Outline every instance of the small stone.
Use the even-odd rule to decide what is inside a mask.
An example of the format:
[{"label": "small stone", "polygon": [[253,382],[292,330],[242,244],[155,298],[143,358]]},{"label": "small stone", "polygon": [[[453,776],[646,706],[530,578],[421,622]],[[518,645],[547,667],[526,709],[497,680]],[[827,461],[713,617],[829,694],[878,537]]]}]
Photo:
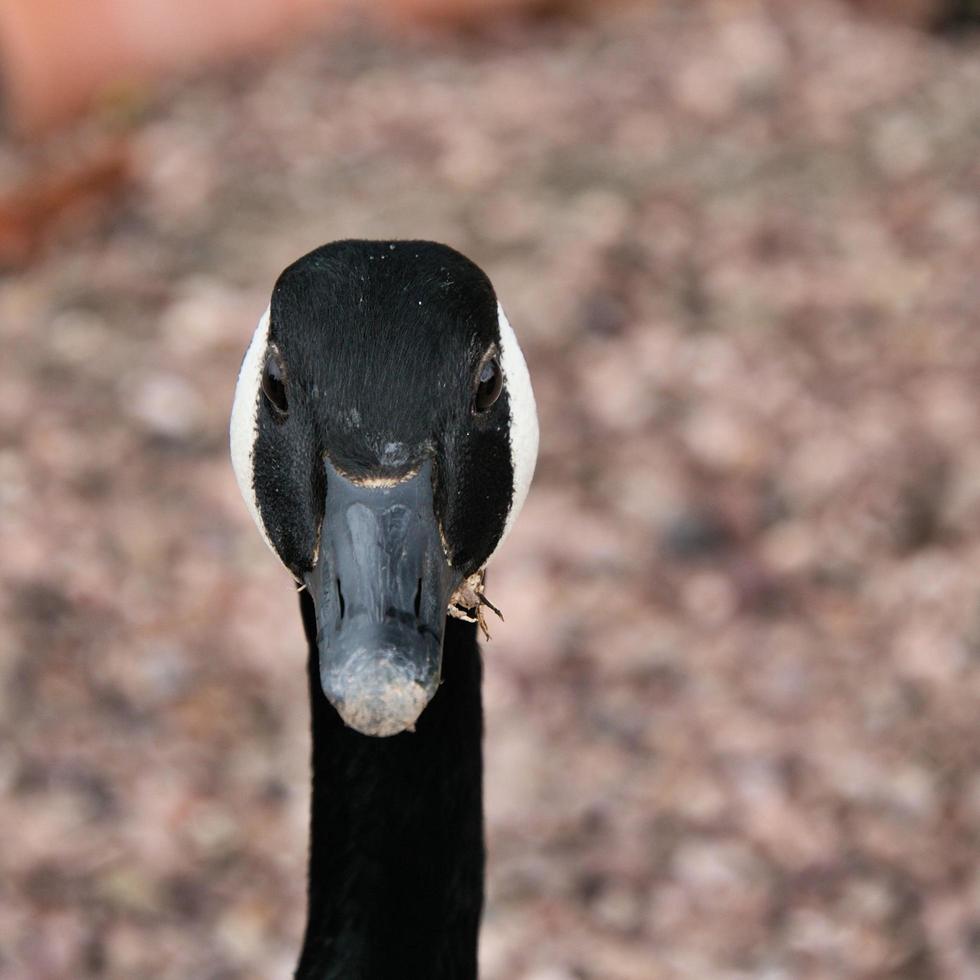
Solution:
[{"label": "small stone", "polygon": [[194,433],[201,425],[204,414],[204,405],[196,390],[184,379],[175,374],[158,374],[146,378],[139,382],[129,396],[128,407],[130,413],[147,427],[154,434],[174,439],[186,438]]}]

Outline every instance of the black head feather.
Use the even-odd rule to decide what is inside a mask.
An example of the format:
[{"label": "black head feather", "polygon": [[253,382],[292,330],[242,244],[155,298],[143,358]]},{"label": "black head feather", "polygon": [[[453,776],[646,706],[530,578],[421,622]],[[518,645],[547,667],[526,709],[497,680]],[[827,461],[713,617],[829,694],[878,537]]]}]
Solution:
[{"label": "black head feather", "polygon": [[323,513],[323,455],[352,479],[398,479],[432,458],[436,511],[453,566],[466,575],[481,567],[501,537],[514,492],[507,389],[486,413],[473,412],[475,377],[487,352],[500,343],[496,296],[490,281],[475,264],[447,246],[426,242],[341,241],[322,246],[290,265],[278,279],[272,296],[269,338],[285,374],[286,415],[260,393],[254,457],[254,489],[265,530],[282,561],[299,574],[315,563],[320,517]]}]

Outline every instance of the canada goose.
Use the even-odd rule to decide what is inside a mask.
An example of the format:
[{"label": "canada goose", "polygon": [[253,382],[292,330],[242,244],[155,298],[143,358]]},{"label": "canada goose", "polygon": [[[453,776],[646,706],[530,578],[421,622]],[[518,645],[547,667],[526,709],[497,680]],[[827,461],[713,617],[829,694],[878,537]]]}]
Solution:
[{"label": "canada goose", "polygon": [[483,899],[482,731],[481,664],[475,629],[483,616],[482,572],[523,505],[537,456],[538,428],[534,399],[522,351],[485,274],[448,246],[422,241],[341,241],[322,246],[290,265],[279,277],[241,366],[231,419],[231,451],[238,484],[261,535],[296,580],[309,652],[313,784],[307,927],[296,977],[354,980],[463,980],[477,975],[477,938]]}]

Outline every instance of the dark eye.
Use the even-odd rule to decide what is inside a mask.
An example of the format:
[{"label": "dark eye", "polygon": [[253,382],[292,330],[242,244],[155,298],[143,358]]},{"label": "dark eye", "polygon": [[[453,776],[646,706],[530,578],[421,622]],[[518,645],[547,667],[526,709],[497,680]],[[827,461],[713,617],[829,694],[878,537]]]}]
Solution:
[{"label": "dark eye", "polygon": [[477,376],[477,380],[473,403],[473,411],[478,414],[486,411],[497,401],[502,389],[502,373],[497,356],[491,356],[482,363]]},{"label": "dark eye", "polygon": [[288,404],[285,385],[285,374],[277,351],[270,350],[267,355],[262,375],[261,384],[262,391],[275,412],[283,416],[288,413]]}]

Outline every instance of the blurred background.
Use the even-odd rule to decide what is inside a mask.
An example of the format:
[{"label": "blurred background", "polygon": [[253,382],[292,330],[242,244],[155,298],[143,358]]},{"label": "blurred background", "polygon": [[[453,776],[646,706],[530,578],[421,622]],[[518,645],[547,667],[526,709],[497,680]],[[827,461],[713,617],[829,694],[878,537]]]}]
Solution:
[{"label": "blurred background", "polygon": [[228,465],[226,425],[238,363],[279,270],[304,251],[335,237],[428,237],[455,245],[487,269],[523,341],[539,400],[543,443],[536,483],[514,535],[492,567],[489,595],[507,616],[486,646],[488,894],[481,953],[484,980],[591,980],[980,977],[980,322],[980,50],[975,3],[907,2],[392,0],[382,3],[93,1],[86,5],[2,0],[0,50],[5,112],[0,161],[0,973],[2,978],[288,978],[304,922],[309,743],[304,644],[291,583],[251,526]]}]

